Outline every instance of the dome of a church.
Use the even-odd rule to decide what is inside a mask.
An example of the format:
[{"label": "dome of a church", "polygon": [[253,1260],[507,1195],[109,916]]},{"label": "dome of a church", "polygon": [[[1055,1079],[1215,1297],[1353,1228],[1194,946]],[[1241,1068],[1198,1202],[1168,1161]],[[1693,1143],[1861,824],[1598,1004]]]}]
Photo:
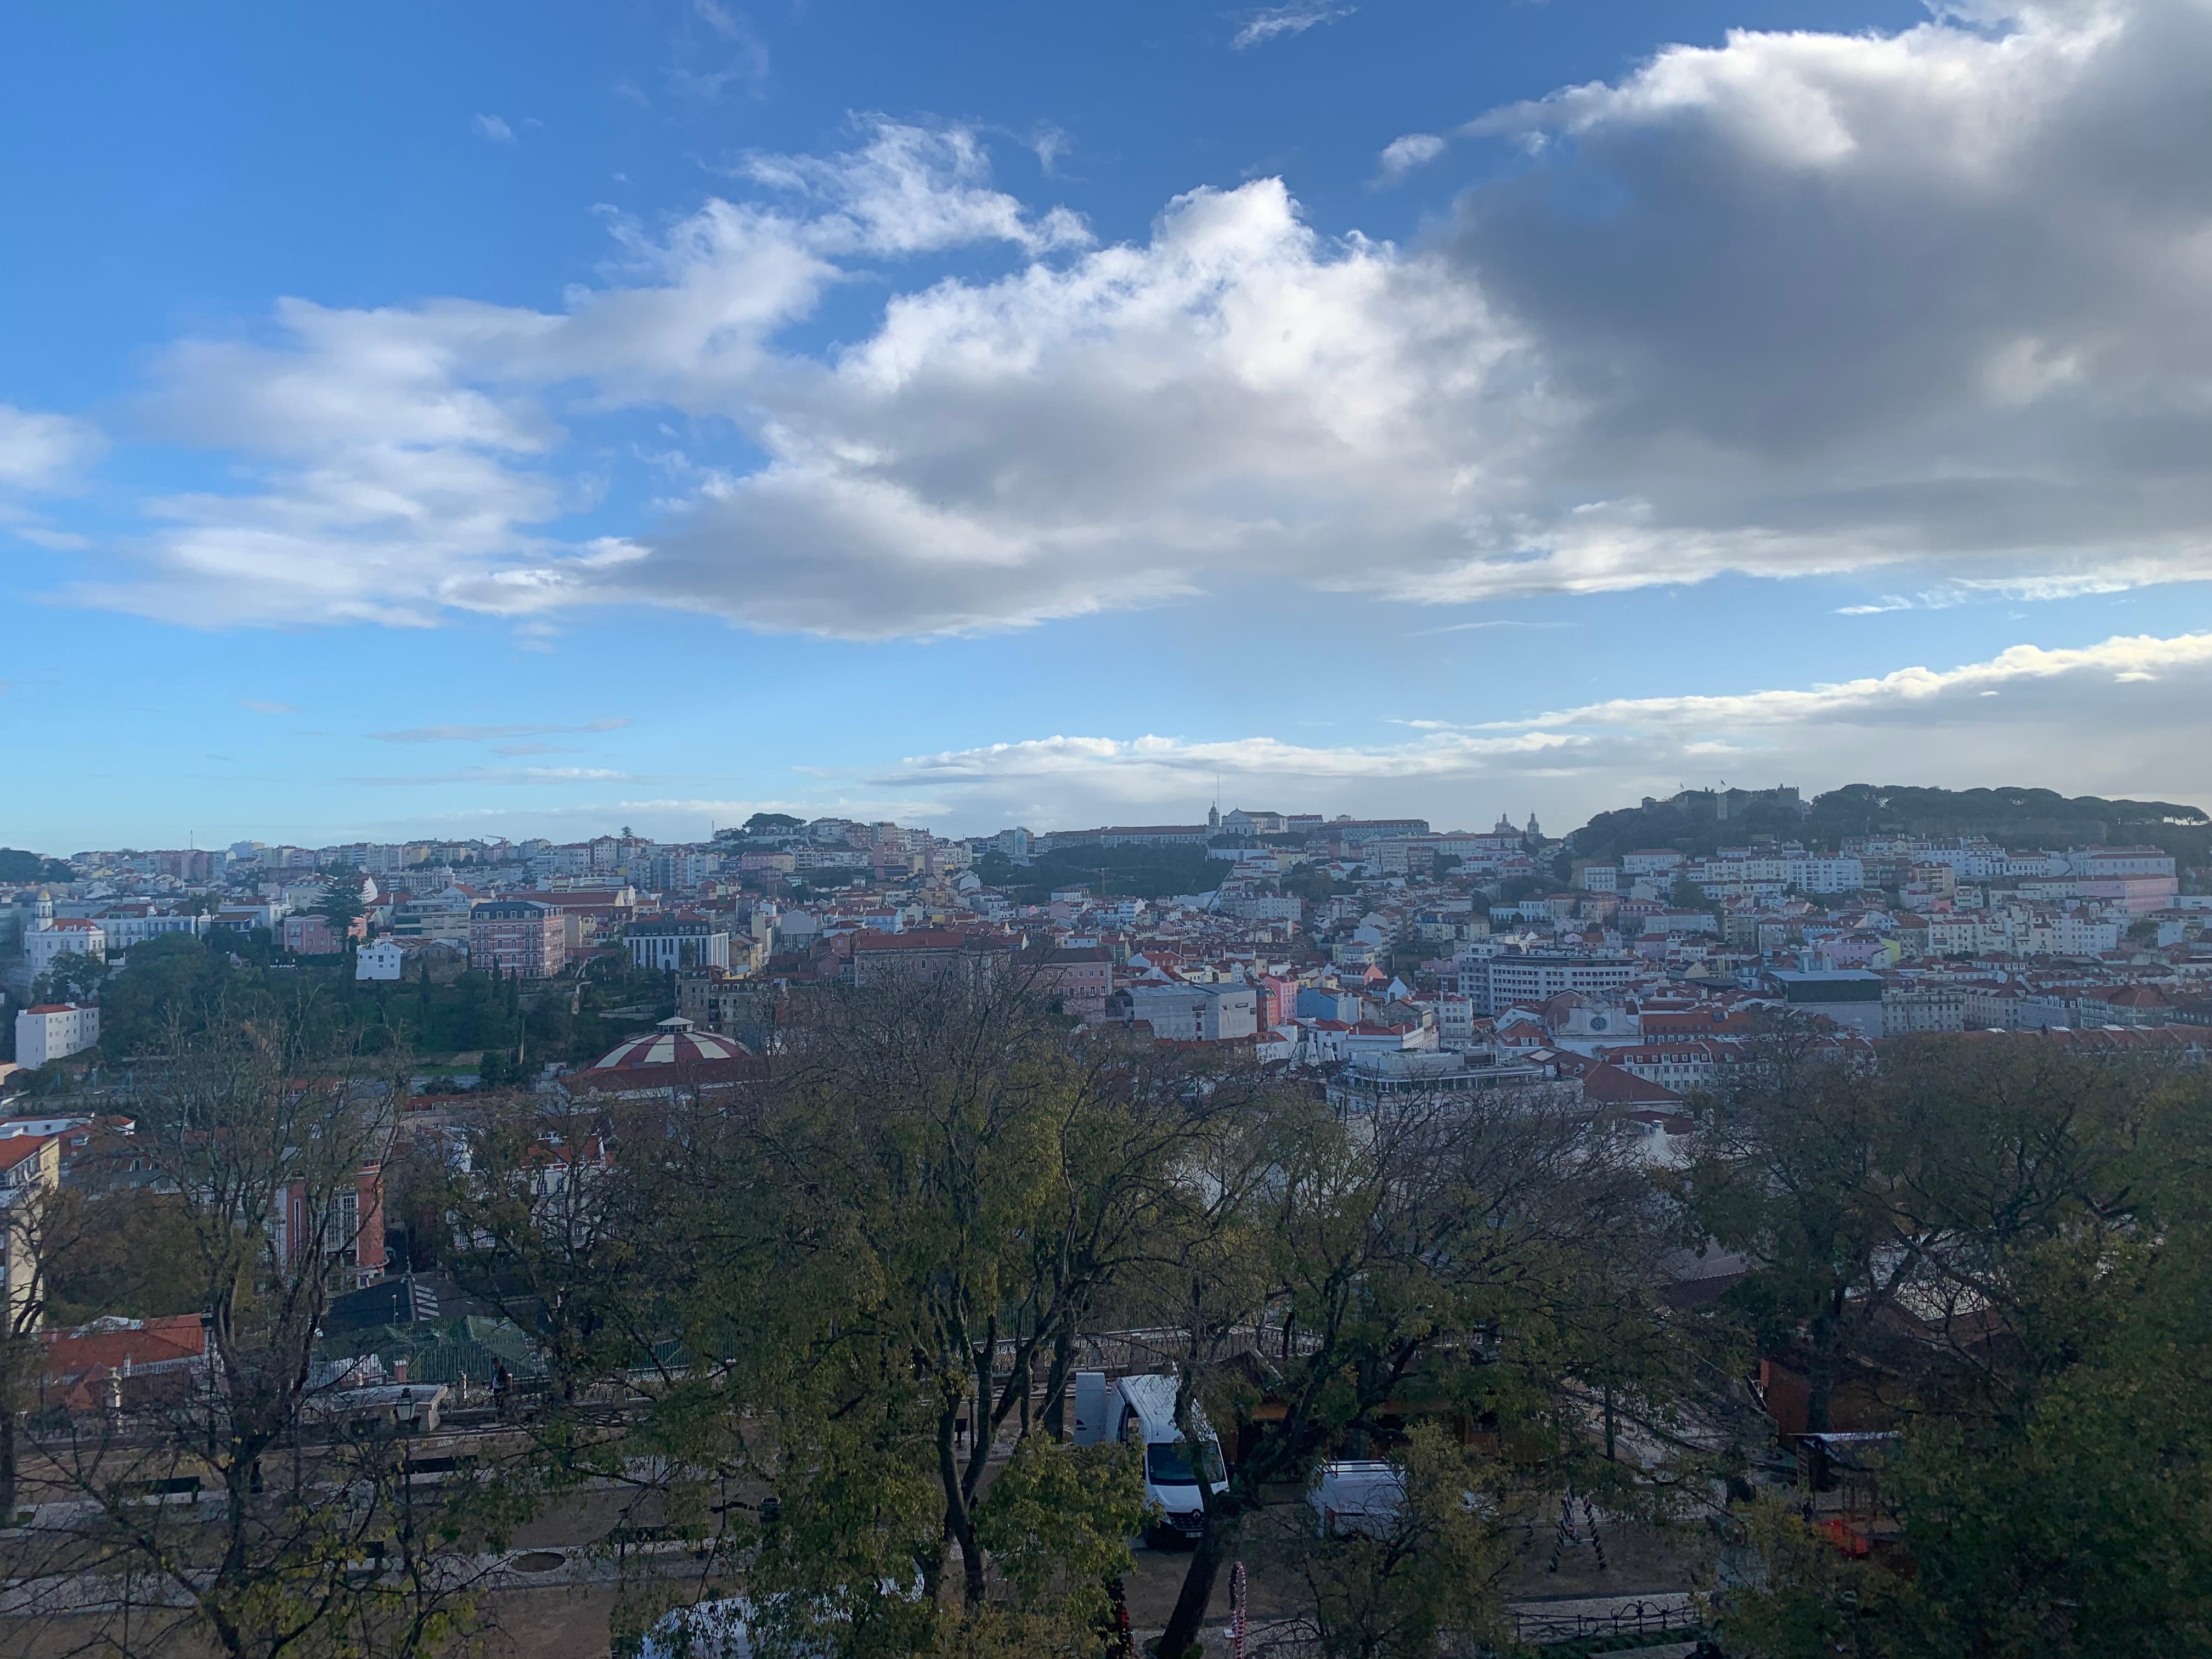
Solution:
[{"label": "dome of a church", "polygon": [[680,1016],[664,1020],[651,1032],[628,1039],[601,1059],[595,1069],[630,1071],[660,1066],[679,1066],[745,1058],[746,1051],[737,1042],[718,1035],[695,1029],[693,1022]]}]

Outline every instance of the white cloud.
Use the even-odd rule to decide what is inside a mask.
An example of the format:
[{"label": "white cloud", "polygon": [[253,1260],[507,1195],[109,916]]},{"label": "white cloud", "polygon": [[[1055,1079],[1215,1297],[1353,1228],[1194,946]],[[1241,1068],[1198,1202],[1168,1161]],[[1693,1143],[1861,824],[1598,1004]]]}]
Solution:
[{"label": "white cloud", "polygon": [[241,707],[252,712],[272,715],[298,714],[303,712],[300,706],[285,702],[253,698],[240,699]]},{"label": "white cloud", "polygon": [[1245,15],[1244,21],[1231,40],[1232,49],[1242,51],[1280,37],[1301,33],[1309,29],[1352,15],[1356,7],[1328,3],[1324,0],[1291,0],[1290,3],[1257,9]]},{"label": "white cloud", "polygon": [[[534,616],[568,605],[647,601],[770,627],[860,637],[968,631],[1164,600],[1254,575],[1417,605],[1620,590],[1714,577],[1877,572],[1902,591],[2038,598],[2212,576],[2212,173],[2202,167],[2202,65],[2212,60],[2212,0],[2026,0],[2001,16],[1948,13],[1897,34],[1734,33],[1718,48],[1669,48],[1630,76],[1482,117],[1474,130],[1528,147],[1526,167],[1469,192],[1435,240],[1411,247],[1316,231],[1277,179],[1188,192],[1167,205],[1146,240],[1097,247],[1072,214],[1032,210],[995,187],[975,133],[869,119],[855,148],[829,158],[749,155],[737,172],[773,204],[714,202],[659,234],[617,217],[617,265],[557,313],[450,301],[368,312],[283,301],[267,339],[186,343],[167,356],[161,404],[178,433],[237,452],[245,486],[161,501],[134,572],[83,590],[88,599],[188,621],[433,623],[453,607]],[[695,416],[696,488],[611,538],[563,538],[561,520],[595,498],[568,434],[613,409],[644,405]],[[827,354],[796,350],[785,331],[887,261],[959,246],[1006,260],[1001,273],[891,284],[879,314]],[[1281,31],[1326,14],[1288,6],[1251,16]]]},{"label": "white cloud", "polygon": [[105,435],[88,422],[0,403],[0,538],[11,537],[51,551],[77,551],[90,545],[88,537],[52,526],[44,514],[31,506],[32,498],[78,492],[84,471],[105,451]]},{"label": "white cloud", "polygon": [[22,540],[53,551],[74,551],[85,550],[94,545],[90,538],[76,532],[58,531],[11,520],[12,510],[3,502],[0,502],[0,522],[8,524],[10,533]]},{"label": "white cloud", "polygon": [[1734,696],[1691,696],[1609,701],[1499,724],[1499,729],[1595,726],[1700,726],[1740,733],[1749,728],[1822,723],[1881,723],[1901,719],[1917,727],[1964,694],[2063,683],[2072,696],[2100,678],[2113,683],[2154,680],[2169,672],[2191,676],[2212,673],[2212,633],[2171,637],[2118,636],[2087,647],[2052,649],[2026,644],[2011,647],[1989,660],[1942,672],[1916,665],[1881,676],[1796,690],[1765,690]]},{"label": "white cloud", "polygon": [[909,254],[981,242],[1002,240],[1031,252],[1087,244],[1091,239],[1079,217],[1056,208],[1032,224],[1018,198],[988,186],[991,171],[988,152],[974,131],[963,127],[922,128],[874,116],[865,124],[866,141],[858,150],[822,158],[749,152],[738,167],[739,175],[765,186],[811,198],[826,210],[805,228],[807,244],[829,253]]},{"label": "white cloud", "polygon": [[[715,101],[733,87],[757,94],[769,77],[769,51],[746,15],[713,0],[691,0],[688,15],[696,27],[678,40],[679,60],[667,69],[668,80],[679,91],[708,102]],[[641,97],[633,88],[625,88],[630,95]]]},{"label": "white cloud", "polygon": [[914,757],[870,784],[932,794],[956,820],[979,824],[1022,819],[1039,829],[1197,812],[1220,779],[1224,795],[1251,805],[1291,802],[1304,810],[1423,812],[1439,823],[1484,823],[1503,805],[1534,805],[1556,828],[1680,784],[1794,782],[1811,792],[1854,781],[1951,786],[2021,784],[2212,804],[2212,752],[2202,741],[2203,708],[2212,705],[2212,633],[2170,638],[2118,637],[2079,649],[2016,646],[1987,660],[1941,672],[1917,666],[1840,684],[1744,693],[1616,700],[1474,726],[1407,720],[1420,738],[1374,747],[1296,745],[1267,736],[1209,741],[1158,736],[1127,739],[1066,735]]},{"label": "white cloud", "polygon": [[1447,141],[1436,134],[1410,132],[1394,140],[1379,153],[1380,183],[1397,182],[1413,170],[1439,159],[1447,150]]},{"label": "white cloud", "polygon": [[79,419],[0,404],[0,491],[38,492],[64,489],[73,484],[79,471],[101,453],[106,443],[97,428]]},{"label": "white cloud", "polygon": [[474,125],[480,135],[491,142],[511,145],[517,143],[517,137],[508,123],[499,115],[479,112],[474,118]]}]

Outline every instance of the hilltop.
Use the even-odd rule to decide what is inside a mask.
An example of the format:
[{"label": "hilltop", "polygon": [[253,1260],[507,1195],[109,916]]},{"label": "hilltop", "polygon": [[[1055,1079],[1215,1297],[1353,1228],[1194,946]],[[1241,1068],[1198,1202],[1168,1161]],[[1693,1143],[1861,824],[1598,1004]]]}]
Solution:
[{"label": "hilltop", "polygon": [[1855,782],[1803,801],[1796,790],[1686,791],[1664,800],[1647,797],[1640,805],[1599,814],[1568,837],[1574,857],[1603,861],[1638,848],[1672,848],[1695,855],[1768,836],[1826,846],[1848,836],[1895,834],[1937,838],[1981,835],[2010,848],[2027,850],[2097,843],[2136,842],[2157,846],[2189,863],[2203,862],[2212,854],[2212,816],[2197,807],[2172,802],[2064,796],[2052,790],[2018,787],[1960,790]]}]

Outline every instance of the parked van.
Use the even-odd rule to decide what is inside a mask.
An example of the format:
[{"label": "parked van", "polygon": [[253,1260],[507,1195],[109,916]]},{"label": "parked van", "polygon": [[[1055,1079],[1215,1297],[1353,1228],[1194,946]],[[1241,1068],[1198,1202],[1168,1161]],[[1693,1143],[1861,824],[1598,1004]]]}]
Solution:
[{"label": "parked van", "polygon": [[1307,1501],[1316,1515],[1316,1532],[1323,1538],[1355,1535],[1385,1537],[1397,1526],[1407,1504],[1402,1469],[1386,1460],[1327,1462],[1320,1466],[1307,1492]]},{"label": "parked van", "polygon": [[1145,1462],[1145,1497],[1149,1516],[1144,1540],[1157,1547],[1173,1541],[1194,1542],[1203,1528],[1202,1479],[1217,1494],[1226,1491],[1225,1470],[1216,1436],[1194,1404],[1194,1443],[1179,1435],[1174,1419],[1178,1380],[1170,1374],[1137,1375],[1109,1381],[1103,1372],[1078,1372],[1076,1378],[1074,1441],[1079,1444],[1120,1443],[1142,1445]]},{"label": "parked van", "polygon": [[[1386,1538],[1401,1524],[1408,1503],[1404,1468],[1397,1463],[1381,1460],[1346,1460],[1323,1462],[1316,1469],[1306,1493],[1307,1501],[1316,1516],[1317,1536]],[[1494,1520],[1498,1513],[1497,1503],[1486,1494],[1463,1490],[1460,1500],[1468,1512]]]}]

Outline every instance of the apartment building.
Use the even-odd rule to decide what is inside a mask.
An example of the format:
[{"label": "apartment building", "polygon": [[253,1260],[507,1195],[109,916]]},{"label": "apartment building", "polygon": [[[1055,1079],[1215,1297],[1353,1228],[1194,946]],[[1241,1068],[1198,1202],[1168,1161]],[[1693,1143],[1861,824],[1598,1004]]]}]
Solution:
[{"label": "apartment building", "polygon": [[50,1003],[38,1005],[18,1012],[15,1020],[16,1062],[28,1069],[94,1048],[100,1037],[100,1011],[96,1006]]},{"label": "apartment building", "polygon": [[561,973],[567,963],[566,927],[562,911],[538,901],[509,899],[479,902],[471,911],[470,961],[471,968],[516,975],[525,978],[548,978]]},{"label": "apartment building", "polygon": [[1127,1018],[1149,1024],[1157,1039],[1164,1041],[1218,1042],[1255,1036],[1258,1030],[1258,994],[1253,986],[1240,981],[1208,984],[1140,984],[1128,987],[1115,995],[1115,1003],[1127,1009]]},{"label": "apartment building", "polygon": [[1472,996],[1480,984],[1484,1014],[1492,1016],[1515,1003],[1535,1003],[1570,990],[1601,999],[1640,977],[1646,969],[1636,957],[1626,955],[1582,957],[1549,954],[1508,953],[1492,957],[1486,962],[1468,963],[1461,977],[1461,990]]},{"label": "apartment building", "polygon": [[624,941],[632,966],[649,971],[678,971],[696,968],[729,968],[731,964],[731,939],[728,932],[701,919],[656,920],[630,925]]}]

